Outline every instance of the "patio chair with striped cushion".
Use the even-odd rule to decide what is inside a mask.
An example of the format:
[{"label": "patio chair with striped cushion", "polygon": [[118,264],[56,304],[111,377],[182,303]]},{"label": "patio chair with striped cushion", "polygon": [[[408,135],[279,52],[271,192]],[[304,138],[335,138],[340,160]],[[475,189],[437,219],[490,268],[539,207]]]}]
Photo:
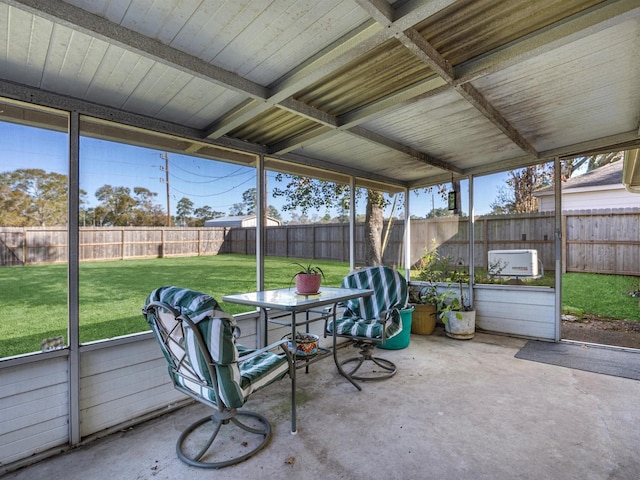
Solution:
[{"label": "patio chair with striped cushion", "polygon": [[[334,343],[336,337],[352,338],[354,347],[360,348],[360,355],[340,362],[336,356],[336,363],[341,374],[346,377],[360,390],[360,386],[353,380],[369,381],[386,379],[396,374],[397,368],[394,363],[386,359],[373,356],[373,349],[403,331],[400,310],[407,308],[408,302],[408,288],[406,280],[394,269],[382,266],[361,269],[346,276],[343,280],[341,286],[346,288],[369,289],[375,290],[373,295],[358,298],[345,302],[344,310],[341,317],[327,323],[327,332],[333,334],[335,328]],[[356,364],[348,371],[342,367],[351,363]],[[360,369],[369,361],[374,362],[366,365],[370,368],[365,372],[366,368]]]},{"label": "patio chair with striped cushion", "polygon": [[155,334],[168,365],[169,373],[176,389],[196,400],[215,409],[212,414],[190,425],[180,436],[176,445],[177,456],[185,463],[196,467],[219,468],[235,464],[247,459],[265,447],[271,437],[271,426],[267,419],[260,414],[240,409],[251,394],[291,373],[292,359],[285,339],[258,350],[250,350],[236,343],[239,333],[234,317],[222,311],[216,300],[206,294],[173,286],[165,286],[154,290],[147,298],[142,312]]}]

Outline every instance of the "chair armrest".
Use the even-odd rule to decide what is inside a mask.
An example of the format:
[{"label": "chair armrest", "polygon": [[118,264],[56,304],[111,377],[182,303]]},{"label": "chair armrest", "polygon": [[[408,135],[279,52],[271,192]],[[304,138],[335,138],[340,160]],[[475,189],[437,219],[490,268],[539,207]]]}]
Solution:
[{"label": "chair armrest", "polygon": [[251,353],[241,356],[238,360],[238,364],[256,357],[278,347],[282,347],[290,362],[291,360],[291,353],[287,347],[289,340],[287,339],[282,339],[280,340],[260,349],[252,351]]}]

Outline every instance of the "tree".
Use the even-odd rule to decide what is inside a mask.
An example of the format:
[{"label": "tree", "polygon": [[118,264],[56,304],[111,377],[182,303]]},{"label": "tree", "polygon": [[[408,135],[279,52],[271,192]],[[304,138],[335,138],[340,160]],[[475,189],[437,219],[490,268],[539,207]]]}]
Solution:
[{"label": "tree", "polygon": [[[234,216],[255,215],[257,206],[257,192],[256,188],[251,188],[244,191],[242,195],[243,201],[242,203],[234,203],[230,210],[230,215]],[[269,205],[267,208],[267,215],[272,218],[279,220],[282,220],[281,215],[277,209],[273,206]]]},{"label": "tree", "polygon": [[[506,184],[500,188],[495,202],[490,204],[493,214],[525,213],[537,211],[537,200],[533,194],[535,190],[551,185],[553,181],[553,165],[549,163],[510,171]],[[561,179],[565,181],[584,169],[587,172],[622,159],[625,152],[621,151],[574,158],[563,161],[561,165]]]},{"label": "tree", "polygon": [[451,211],[447,208],[443,207],[438,207],[440,208],[433,208],[426,216],[426,218],[437,218],[441,217],[450,216],[452,215]]},{"label": "tree", "polygon": [[41,169],[18,169],[12,172],[4,172],[0,174],[0,200],[2,207],[0,213],[0,223],[5,226],[32,226],[65,225],[67,221],[67,187],[68,179],[66,175],[54,172],[46,172]]},{"label": "tree", "polygon": [[93,210],[94,224],[101,226],[131,226],[135,225],[158,226],[166,226],[166,213],[161,206],[153,201],[158,194],[143,187],[134,187],[133,196],[130,188],[121,186],[115,187],[108,185],[104,185],[97,190],[95,196],[100,203]]},{"label": "tree", "polygon": [[194,210],[194,205],[192,201],[186,197],[182,197],[178,202],[176,208],[177,217],[180,219],[180,224],[183,226],[188,226],[190,218]]},{"label": "tree", "polygon": [[204,226],[205,221],[209,219],[219,218],[225,215],[223,212],[215,211],[209,206],[202,206],[204,207],[199,207],[194,210],[194,215],[196,219],[193,226]]},{"label": "tree", "polygon": [[166,214],[161,206],[154,201],[158,194],[143,187],[134,187],[134,197],[136,204],[133,210],[131,225],[160,226],[166,225]]},{"label": "tree", "polygon": [[257,197],[257,191],[255,187],[247,190],[242,194],[243,202],[247,212],[246,215],[252,215],[256,213]]},{"label": "tree", "polygon": [[493,214],[524,213],[528,213],[537,211],[537,199],[533,194],[535,190],[550,185],[552,180],[553,168],[552,164],[543,164],[510,171],[506,185],[500,188],[496,201],[490,204]]},{"label": "tree", "polygon": [[373,266],[382,265],[382,242],[383,220],[383,211],[385,204],[385,199],[383,193],[372,190],[367,190],[367,201],[365,227],[365,264]]},{"label": "tree", "polygon": [[[274,188],[273,197],[284,197],[286,202],[282,209],[289,211],[300,208],[304,217],[311,210],[317,210],[334,207],[339,208],[343,211],[349,207],[349,186],[337,183],[288,174],[278,173],[275,179],[279,181],[287,181],[285,188]],[[367,189],[367,204],[365,222],[365,265],[377,266],[382,264],[382,242],[383,210],[387,203],[386,196],[381,192]]]},{"label": "tree", "polygon": [[269,205],[267,211],[267,215],[272,218],[277,220],[282,221],[282,218],[280,213],[277,208],[271,205]]}]

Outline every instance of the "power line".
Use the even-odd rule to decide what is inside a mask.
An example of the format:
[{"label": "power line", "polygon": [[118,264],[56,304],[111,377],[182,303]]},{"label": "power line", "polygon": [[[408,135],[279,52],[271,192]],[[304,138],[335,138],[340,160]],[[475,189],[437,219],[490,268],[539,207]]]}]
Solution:
[{"label": "power line", "polygon": [[183,172],[187,173],[191,175],[207,178],[214,179],[213,181],[217,181],[222,180],[236,176],[243,175],[249,173],[253,173],[252,170],[244,170],[248,167],[240,166],[234,171],[228,174],[220,176],[209,175],[205,175],[199,172],[193,172],[186,169],[176,164],[172,166]]},{"label": "power line", "polygon": [[172,186],[172,190],[181,194],[190,196],[195,197],[205,198],[223,195],[230,192],[247,183],[247,182],[255,180],[254,178],[250,178],[224,191],[214,193],[210,194],[199,195],[188,192],[184,192]]}]

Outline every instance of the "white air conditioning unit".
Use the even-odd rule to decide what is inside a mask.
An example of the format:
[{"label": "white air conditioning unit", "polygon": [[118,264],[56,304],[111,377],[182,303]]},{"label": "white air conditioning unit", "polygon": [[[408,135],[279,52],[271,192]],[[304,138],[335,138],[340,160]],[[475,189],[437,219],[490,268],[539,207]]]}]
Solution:
[{"label": "white air conditioning unit", "polygon": [[488,252],[488,262],[489,274],[493,276],[516,277],[539,277],[539,264],[537,250],[533,249],[523,250],[492,250]]}]

